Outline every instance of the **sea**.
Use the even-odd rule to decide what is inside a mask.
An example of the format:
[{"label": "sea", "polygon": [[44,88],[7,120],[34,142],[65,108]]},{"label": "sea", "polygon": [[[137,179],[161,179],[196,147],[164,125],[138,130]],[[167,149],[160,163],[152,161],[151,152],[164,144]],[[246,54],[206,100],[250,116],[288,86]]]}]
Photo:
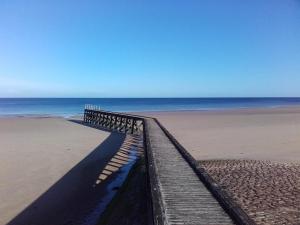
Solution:
[{"label": "sea", "polygon": [[18,116],[22,117],[39,116],[48,116],[69,117],[82,115],[86,104],[93,105],[100,107],[103,110],[121,112],[132,112],[155,111],[193,111],[200,110],[204,111],[213,110],[223,110],[249,108],[274,108],[288,106],[300,106],[300,98],[296,97],[290,98],[283,98],[0,98],[0,117],[13,117]]}]

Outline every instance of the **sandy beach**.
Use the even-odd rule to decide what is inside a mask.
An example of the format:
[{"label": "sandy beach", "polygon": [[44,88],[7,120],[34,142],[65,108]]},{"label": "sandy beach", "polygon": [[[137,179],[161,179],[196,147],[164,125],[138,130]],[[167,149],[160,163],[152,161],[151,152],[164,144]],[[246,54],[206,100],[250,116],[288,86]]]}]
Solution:
[{"label": "sandy beach", "polygon": [[245,159],[266,160],[292,162],[296,162],[300,161],[300,108],[296,107],[291,107],[287,108],[251,109],[208,111],[160,112],[142,113],[144,115],[156,117],[197,160],[222,159]]},{"label": "sandy beach", "polygon": [[[69,121],[62,118],[0,118],[1,169],[0,174],[0,225],[38,224],[51,225],[62,221],[68,223],[70,217],[76,221],[82,217],[81,213],[85,213],[94,208],[96,203],[107,196],[107,192],[98,184],[108,182],[106,178],[116,176],[116,172],[128,158],[132,144],[142,143],[140,140],[117,133],[112,133],[85,126],[74,121]],[[299,178],[300,164],[300,108],[294,107],[287,108],[226,110],[218,111],[195,111],[135,113],[140,115],[156,117],[176,138],[209,173],[247,213],[256,223],[265,225],[276,224],[297,224],[300,218],[299,210],[300,188]]]},{"label": "sandy beach", "polygon": [[[91,182],[95,182],[103,168],[103,164],[112,157],[113,153],[118,150],[124,139],[124,134],[114,134],[81,125],[62,118],[0,118],[0,158],[1,162],[0,179],[0,224],[24,224],[30,216],[35,214],[39,216],[33,216],[37,221],[41,215],[42,220],[51,223],[51,219],[44,213],[50,210],[58,216],[67,208],[64,204],[68,204],[70,209],[75,202],[80,200],[78,193],[83,191],[88,191],[89,186],[92,187]],[[33,220],[31,224],[37,224]]]},{"label": "sandy beach", "polygon": [[191,154],[199,162],[199,166],[205,169],[209,174],[255,222],[259,225],[274,225],[291,224],[298,225],[300,220],[300,142],[300,108],[296,107],[285,107],[287,108],[226,110],[220,111],[168,112],[144,113],[144,115],[153,116],[159,119],[162,123]]}]

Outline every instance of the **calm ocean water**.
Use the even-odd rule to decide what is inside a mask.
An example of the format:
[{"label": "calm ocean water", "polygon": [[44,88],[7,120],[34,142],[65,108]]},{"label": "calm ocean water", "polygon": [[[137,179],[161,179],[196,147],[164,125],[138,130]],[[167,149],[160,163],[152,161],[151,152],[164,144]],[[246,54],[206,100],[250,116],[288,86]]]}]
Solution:
[{"label": "calm ocean water", "polygon": [[275,107],[299,105],[300,107],[300,98],[0,98],[0,116],[27,116],[44,115],[68,117],[83,114],[83,109],[85,104],[91,104],[100,106],[104,110],[124,112],[155,111],[168,111],[191,110],[210,110],[227,109],[244,108],[267,107]]}]

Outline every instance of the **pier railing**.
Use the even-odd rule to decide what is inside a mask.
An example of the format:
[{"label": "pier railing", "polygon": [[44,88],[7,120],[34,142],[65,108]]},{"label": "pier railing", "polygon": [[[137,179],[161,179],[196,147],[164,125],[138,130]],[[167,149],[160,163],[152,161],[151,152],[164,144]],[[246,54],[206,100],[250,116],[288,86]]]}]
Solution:
[{"label": "pier railing", "polygon": [[128,114],[111,112],[102,110],[98,107],[97,106],[87,105],[86,107],[85,105],[84,116],[84,122],[88,124],[100,127],[106,129],[113,130],[124,133],[135,134],[142,134],[143,132],[143,123],[144,123],[142,118],[132,115]]}]

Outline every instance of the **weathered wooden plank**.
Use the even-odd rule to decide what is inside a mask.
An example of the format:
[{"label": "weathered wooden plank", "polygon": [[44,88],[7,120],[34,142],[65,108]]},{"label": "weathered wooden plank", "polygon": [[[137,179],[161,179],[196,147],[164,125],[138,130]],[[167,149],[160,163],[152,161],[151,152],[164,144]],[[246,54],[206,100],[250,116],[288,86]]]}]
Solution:
[{"label": "weathered wooden plank", "polygon": [[162,224],[201,224],[206,225],[215,224],[224,225],[235,224],[204,185],[190,166],[184,159],[173,144],[154,120],[149,119],[145,121],[148,141],[148,151],[151,156],[152,176],[155,176],[157,184],[152,187],[160,192],[156,200],[154,199],[156,206],[162,213],[160,214],[156,212],[156,216],[155,221],[157,225]]}]

